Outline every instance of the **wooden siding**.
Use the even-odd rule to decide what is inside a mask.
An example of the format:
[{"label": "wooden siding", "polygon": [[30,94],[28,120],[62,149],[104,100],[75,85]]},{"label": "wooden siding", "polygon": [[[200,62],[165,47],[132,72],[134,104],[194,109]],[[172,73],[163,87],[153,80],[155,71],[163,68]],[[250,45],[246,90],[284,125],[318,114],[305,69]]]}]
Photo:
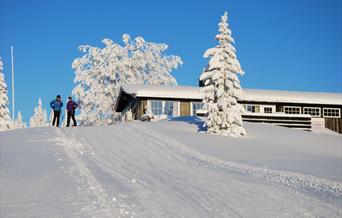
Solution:
[{"label": "wooden siding", "polygon": [[325,118],[325,127],[329,129],[339,133],[342,134],[342,118]]},{"label": "wooden siding", "polygon": [[190,113],[190,101],[180,101],[180,116],[188,116],[192,115]]},{"label": "wooden siding", "polygon": [[283,112],[283,107],[279,105],[276,104],[276,112]]},{"label": "wooden siding", "polygon": [[140,99],[135,112],[135,119],[139,119],[143,116],[144,112],[144,110],[147,104],[147,100],[145,99]]},{"label": "wooden siding", "polygon": [[312,129],[311,128],[311,117],[303,116],[290,116],[292,115],[284,116],[285,115],[280,116],[276,114],[267,114],[269,115],[256,114],[250,113],[252,114],[246,114],[242,115],[242,120],[247,122],[266,123],[270,123],[279,126],[308,130]]}]

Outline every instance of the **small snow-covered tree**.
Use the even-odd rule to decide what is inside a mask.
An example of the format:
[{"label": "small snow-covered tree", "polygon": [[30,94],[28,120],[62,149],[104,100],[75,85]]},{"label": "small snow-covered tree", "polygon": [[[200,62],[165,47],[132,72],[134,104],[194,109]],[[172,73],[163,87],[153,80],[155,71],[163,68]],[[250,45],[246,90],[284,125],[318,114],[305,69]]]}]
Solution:
[{"label": "small snow-covered tree", "polygon": [[104,125],[112,123],[116,120],[114,108],[118,94],[120,86],[126,84],[177,84],[176,79],[169,73],[182,64],[181,58],[173,55],[167,56],[165,52],[168,46],[161,43],[147,42],[141,37],[136,37],[133,41],[128,34],[124,34],[123,39],[124,45],[122,46],[109,39],[103,39],[105,47],[101,48],[85,45],[80,46],[80,50],[85,53],[81,58],[77,58],[72,62],[72,67],[75,72],[75,79],[76,87],[72,90],[79,105],[79,109],[80,113],[78,119],[81,125]]},{"label": "small snow-covered tree", "polygon": [[48,121],[50,124],[52,123],[54,115],[54,113],[53,109],[51,109],[50,114]]},{"label": "small snow-covered tree", "polygon": [[38,105],[34,110],[34,114],[30,119],[30,127],[44,127],[49,125],[48,121],[47,120],[47,114],[46,110],[42,108],[42,102],[40,97],[38,101]]},{"label": "small snow-covered tree", "polygon": [[234,40],[231,35],[231,31],[227,25],[228,15],[226,11],[219,22],[219,34],[215,36],[219,43],[216,47],[208,49],[204,54],[204,58],[210,58],[208,65],[201,74],[200,79],[204,85],[201,89],[201,93],[203,96],[204,107],[208,110],[208,117],[205,124],[208,133],[235,136],[247,135],[243,126],[241,114],[245,112],[244,107],[237,102],[244,95],[237,74],[243,75],[244,74],[236,55],[236,50],[234,46]]},{"label": "small snow-covered tree", "polygon": [[20,111],[18,111],[18,114],[14,124],[14,128],[17,129],[22,128],[26,128],[26,123],[22,121],[22,116]]},{"label": "small snow-covered tree", "polygon": [[12,123],[9,110],[8,107],[8,102],[7,85],[5,81],[3,70],[3,64],[0,56],[0,131],[8,130],[12,128]]},{"label": "small snow-covered tree", "polygon": [[63,115],[62,118],[62,127],[66,127],[67,123],[67,110],[65,110]]}]

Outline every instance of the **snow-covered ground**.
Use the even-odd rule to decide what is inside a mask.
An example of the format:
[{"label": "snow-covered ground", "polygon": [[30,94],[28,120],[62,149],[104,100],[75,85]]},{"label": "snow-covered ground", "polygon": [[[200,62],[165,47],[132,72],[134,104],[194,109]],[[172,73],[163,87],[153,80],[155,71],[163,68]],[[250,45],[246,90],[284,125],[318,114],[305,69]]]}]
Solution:
[{"label": "snow-covered ground", "polygon": [[1,168],[0,172],[1,192],[1,217],[341,217],[342,199],[342,151],[342,136],[336,134],[316,133],[290,129],[263,124],[245,123],[248,136],[244,138],[234,138],[211,135],[200,132],[202,121],[194,118],[145,123],[137,122],[105,127],[56,128],[52,127],[14,130],[0,133],[1,151]]}]

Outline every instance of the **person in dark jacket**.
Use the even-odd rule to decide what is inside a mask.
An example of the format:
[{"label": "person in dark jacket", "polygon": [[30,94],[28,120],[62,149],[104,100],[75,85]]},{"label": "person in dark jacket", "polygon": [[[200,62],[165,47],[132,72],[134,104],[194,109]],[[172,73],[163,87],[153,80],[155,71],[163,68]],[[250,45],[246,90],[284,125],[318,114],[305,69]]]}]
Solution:
[{"label": "person in dark jacket", "polygon": [[73,125],[73,126],[77,126],[77,124],[75,118],[75,110],[78,106],[78,104],[72,100],[72,97],[68,97],[67,110],[67,123],[66,127],[69,127],[70,122],[70,118],[72,118],[74,124]]},{"label": "person in dark jacket", "polygon": [[57,95],[56,99],[52,100],[50,103],[50,105],[53,110],[54,114],[53,119],[52,126],[54,126],[57,119],[56,127],[60,126],[59,125],[60,116],[63,105],[63,103],[61,99],[61,96],[59,95]]}]

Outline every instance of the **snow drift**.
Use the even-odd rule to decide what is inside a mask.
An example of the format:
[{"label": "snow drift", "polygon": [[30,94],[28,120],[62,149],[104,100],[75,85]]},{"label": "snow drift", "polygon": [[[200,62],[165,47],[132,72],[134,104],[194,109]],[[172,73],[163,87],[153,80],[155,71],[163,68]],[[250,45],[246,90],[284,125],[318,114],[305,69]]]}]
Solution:
[{"label": "snow drift", "polygon": [[244,124],[250,134],[245,138],[234,138],[211,135],[199,132],[203,122],[196,118],[180,118],[175,120],[148,123],[136,122],[107,127],[51,128],[39,128],[15,130],[0,133],[1,145],[1,217],[8,217],[180,217],[341,217],[340,203],[342,198],[341,157],[341,136],[308,132],[260,124]]}]

